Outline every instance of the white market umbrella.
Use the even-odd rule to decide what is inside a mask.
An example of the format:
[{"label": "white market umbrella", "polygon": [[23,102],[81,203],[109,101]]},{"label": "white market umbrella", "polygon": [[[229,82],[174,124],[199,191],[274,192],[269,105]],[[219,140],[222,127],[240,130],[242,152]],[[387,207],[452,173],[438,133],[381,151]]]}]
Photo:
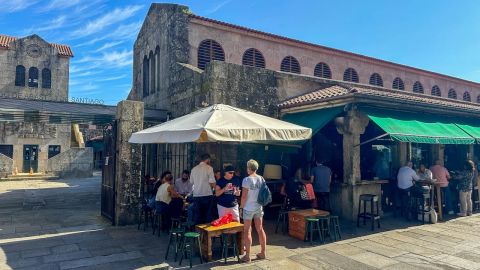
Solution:
[{"label": "white market umbrella", "polygon": [[290,142],[306,140],[310,139],[313,134],[311,129],[273,118],[258,114],[245,110],[222,104],[216,104],[164,123],[132,134],[129,140],[130,143],[148,144],[165,143],[208,142]]}]

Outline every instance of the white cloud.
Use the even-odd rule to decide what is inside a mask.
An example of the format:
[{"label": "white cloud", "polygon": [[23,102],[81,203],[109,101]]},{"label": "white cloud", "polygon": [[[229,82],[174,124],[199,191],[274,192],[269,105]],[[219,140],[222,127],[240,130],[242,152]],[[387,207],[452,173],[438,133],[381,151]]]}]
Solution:
[{"label": "white cloud", "polygon": [[0,3],[0,13],[4,12],[5,13],[15,12],[23,10],[37,3],[39,1],[35,0],[1,0]]},{"label": "white cloud", "polygon": [[95,80],[100,82],[107,81],[112,81],[122,79],[126,77],[127,75],[126,74],[122,75],[113,77],[109,77]]},{"label": "white cloud", "polygon": [[106,43],[101,47],[94,51],[96,52],[100,52],[107,49],[114,47],[123,43],[125,41],[117,41],[113,42],[110,42]]},{"label": "white cloud", "polygon": [[233,0],[226,0],[222,2],[221,2],[212,8],[206,11],[207,14],[212,14],[216,12],[222,8],[224,6],[231,2]]},{"label": "white cloud", "polygon": [[89,22],[86,26],[76,30],[72,34],[72,36],[77,37],[85,37],[103,30],[108,26],[112,25],[116,23],[127,19],[131,17],[137,13],[142,7],[141,5],[135,5],[133,6],[128,6],[124,8],[117,8],[101,17]]},{"label": "white cloud", "polygon": [[108,34],[87,41],[74,46],[75,47],[81,47],[91,45],[96,43],[107,39],[112,40],[123,40],[121,41],[131,40],[135,39],[141,27],[142,23],[141,21],[133,23],[132,23],[124,25],[125,24],[123,24],[119,26],[112,32]]},{"label": "white cloud", "polygon": [[53,0],[48,4],[39,10],[41,11],[39,12],[45,12],[53,10],[64,9],[72,7],[77,5],[81,3],[81,0]]},{"label": "white cloud", "polygon": [[38,27],[33,27],[25,31],[25,34],[29,34],[43,32],[49,31],[62,28],[65,24],[67,18],[63,15],[62,15],[58,17],[44,24],[43,24]]},{"label": "white cloud", "polygon": [[123,52],[118,52],[116,51],[106,54],[103,55],[102,60],[109,64],[113,65],[115,67],[122,67],[130,65],[134,62],[132,57],[133,53],[132,50],[129,51],[125,50],[121,51]]}]

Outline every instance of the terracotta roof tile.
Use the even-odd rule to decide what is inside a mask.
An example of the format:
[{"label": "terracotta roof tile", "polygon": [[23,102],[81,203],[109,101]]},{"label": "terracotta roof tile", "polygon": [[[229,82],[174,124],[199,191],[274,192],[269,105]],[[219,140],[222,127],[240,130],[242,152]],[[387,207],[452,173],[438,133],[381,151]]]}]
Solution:
[{"label": "terracotta roof tile", "polygon": [[[50,43],[53,47],[57,49],[59,55],[63,56],[72,57],[74,56],[72,51],[70,47],[67,45],[58,44],[54,43]],[[7,50],[10,46],[10,43],[16,40],[17,40],[17,38],[0,34],[0,47],[7,48]]]},{"label": "terracotta roof tile", "polygon": [[350,95],[354,97],[381,97],[387,99],[422,104],[429,104],[441,107],[445,107],[480,111],[480,104],[475,103],[427,95],[428,94],[420,94],[398,90],[394,90],[364,86],[354,86],[334,85],[308,93],[306,94],[291,98],[280,103],[278,108],[289,108],[311,104],[319,103],[336,98],[346,97]]}]

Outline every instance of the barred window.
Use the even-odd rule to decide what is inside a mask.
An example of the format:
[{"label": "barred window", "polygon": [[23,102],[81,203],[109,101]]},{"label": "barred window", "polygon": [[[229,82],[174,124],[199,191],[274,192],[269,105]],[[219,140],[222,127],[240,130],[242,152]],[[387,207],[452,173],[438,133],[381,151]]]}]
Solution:
[{"label": "barred window", "polygon": [[51,87],[51,71],[49,69],[45,68],[43,69],[42,70],[42,88],[50,89]]},{"label": "barred window", "polygon": [[156,65],[155,56],[153,52],[154,51],[150,51],[149,56],[149,79],[150,79],[149,86],[149,94],[151,94],[155,93],[155,88],[156,82],[155,84],[156,76]]},{"label": "barred window", "polygon": [[358,73],[357,73],[355,69],[351,68],[347,68],[344,73],[343,78],[344,81],[346,81],[358,83],[359,81]]},{"label": "barred window", "polygon": [[466,101],[471,102],[471,96],[469,92],[465,92],[463,95],[463,100]]},{"label": "barred window", "polygon": [[16,86],[25,86],[25,73],[26,71],[24,66],[20,65],[19,65],[17,66],[16,67],[15,85]]},{"label": "barred window", "polygon": [[416,93],[422,93],[422,94],[424,93],[424,89],[422,84],[418,81],[416,81],[413,86],[413,92]]},{"label": "barred window", "polygon": [[28,86],[31,87],[37,87],[38,89],[38,68],[34,67],[32,67],[29,69],[29,73]]},{"label": "barred window", "polygon": [[435,84],[432,88],[431,93],[432,96],[439,96],[439,97],[441,96],[441,92],[440,88],[436,85]]},{"label": "barred window", "polygon": [[398,77],[396,77],[393,82],[392,87],[394,89],[401,90],[405,90],[404,83],[402,79]]},{"label": "barred window", "polygon": [[326,63],[320,62],[315,67],[314,72],[314,76],[324,78],[331,79],[332,77],[331,71],[329,67]]},{"label": "barred window", "polygon": [[300,71],[300,66],[298,61],[297,60],[297,59],[292,56],[286,56],[282,61],[280,70],[286,72],[295,73],[299,74],[301,70]]},{"label": "barred window", "polygon": [[370,77],[369,83],[372,85],[379,86],[383,87],[383,80],[381,76],[377,73],[373,73]]},{"label": "barred window", "polygon": [[448,92],[448,98],[455,99],[457,99],[457,94],[455,90],[454,89],[450,89]]},{"label": "barred window", "polygon": [[212,61],[213,60],[221,61],[225,61],[225,55],[223,49],[219,43],[213,40],[209,39],[205,40],[204,40],[199,44],[198,53],[198,67],[203,70],[205,69],[206,65]]},{"label": "barred window", "polygon": [[260,68],[265,68],[265,60],[261,52],[258,50],[254,48],[249,48],[251,49],[246,50],[243,55],[242,64],[246,66],[250,66]]}]

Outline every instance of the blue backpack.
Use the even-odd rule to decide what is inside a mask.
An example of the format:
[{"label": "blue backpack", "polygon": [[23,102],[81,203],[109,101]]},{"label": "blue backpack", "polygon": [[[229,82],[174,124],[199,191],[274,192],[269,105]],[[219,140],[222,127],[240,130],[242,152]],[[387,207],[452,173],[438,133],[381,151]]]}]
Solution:
[{"label": "blue backpack", "polygon": [[268,187],[264,178],[260,176],[262,180],[262,182],[259,191],[257,201],[260,205],[265,206],[272,202],[272,196],[270,191]]}]

